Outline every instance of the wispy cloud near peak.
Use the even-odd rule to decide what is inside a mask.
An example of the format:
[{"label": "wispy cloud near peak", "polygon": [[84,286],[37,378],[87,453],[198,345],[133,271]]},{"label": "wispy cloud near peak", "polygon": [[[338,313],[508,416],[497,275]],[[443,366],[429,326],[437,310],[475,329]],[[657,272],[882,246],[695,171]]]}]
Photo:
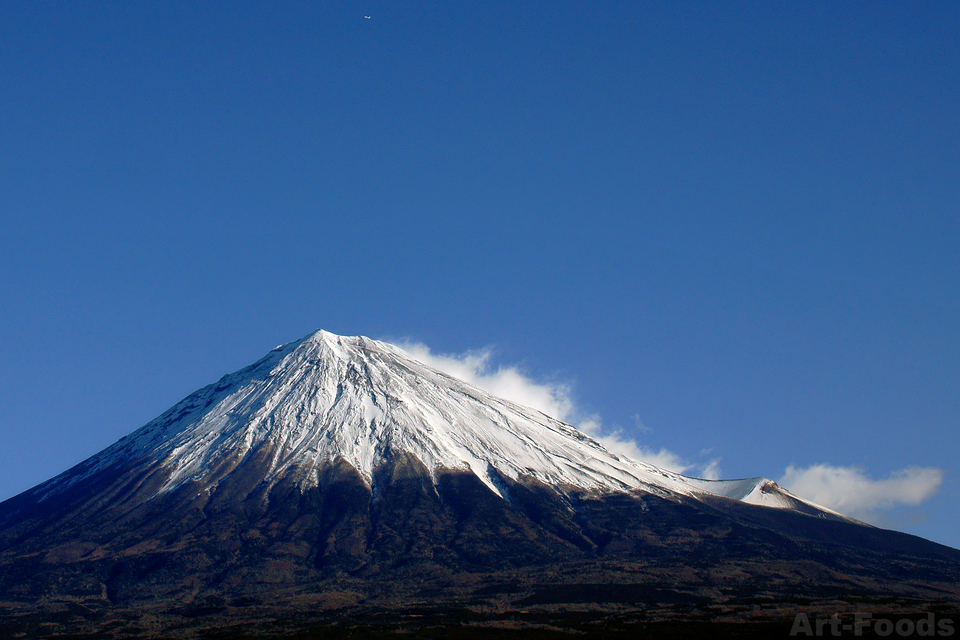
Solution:
[{"label": "wispy cloud near peak", "polygon": [[931,498],[939,489],[943,480],[943,471],[937,468],[912,466],[893,472],[885,479],[873,479],[864,470],[855,466],[844,467],[827,464],[816,464],[803,468],[789,465],[779,483],[793,493],[845,514],[865,520],[870,521],[874,512],[899,506],[916,506]]}]

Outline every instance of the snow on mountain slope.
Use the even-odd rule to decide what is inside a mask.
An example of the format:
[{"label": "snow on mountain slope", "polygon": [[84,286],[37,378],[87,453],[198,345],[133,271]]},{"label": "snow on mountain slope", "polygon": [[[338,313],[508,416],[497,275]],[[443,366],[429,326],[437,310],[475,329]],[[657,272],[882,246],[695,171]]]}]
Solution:
[{"label": "snow on mountain slope", "polygon": [[795,495],[784,489],[771,479],[760,477],[729,480],[708,480],[696,478],[685,478],[690,485],[705,493],[727,497],[749,504],[798,511],[806,513],[827,514],[851,521],[855,520],[822,506]]},{"label": "snow on mountain slope", "polygon": [[276,348],[258,362],[192,394],[153,421],[77,467],[35,488],[42,496],[51,495],[89,475],[121,461],[146,460],[165,469],[168,477],[160,492],[169,491],[191,480],[212,491],[220,477],[256,452],[269,457],[265,480],[269,484],[292,474],[302,486],[316,485],[323,464],[341,459],[354,466],[371,486],[376,466],[402,451],[412,455],[433,473],[442,468],[473,471],[493,492],[503,496],[497,474],[516,480],[529,476],[559,489],[571,487],[602,492],[640,490],[662,495],[721,495],[754,504],[794,509],[796,497],[763,488],[775,483],[762,478],[734,481],[710,481],[690,478],[608,452],[602,445],[575,429],[538,411],[509,402],[422,364],[395,346],[361,337],[341,337],[321,330],[300,340]]}]

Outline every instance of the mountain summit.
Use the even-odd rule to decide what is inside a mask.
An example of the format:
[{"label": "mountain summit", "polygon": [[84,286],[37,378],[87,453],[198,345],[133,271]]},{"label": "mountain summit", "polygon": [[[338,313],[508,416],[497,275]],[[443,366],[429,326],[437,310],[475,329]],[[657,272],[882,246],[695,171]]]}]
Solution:
[{"label": "mountain summit", "polygon": [[869,603],[911,611],[960,606],[960,552],[913,536],[868,526],[798,498],[764,478],[718,481],[690,478],[612,453],[573,427],[537,411],[497,397],[425,365],[395,346],[361,337],[342,337],[321,331],[276,348],[259,361],[193,393],[159,417],[66,472],[0,504],[0,635],[116,637],[191,636],[234,624],[238,635],[341,624],[347,614],[359,631],[416,631],[403,620],[440,618],[439,626],[486,624],[499,616],[561,616],[549,624],[570,623],[564,612],[590,610],[602,626],[612,619],[748,617],[763,607],[777,613],[803,603]]}]

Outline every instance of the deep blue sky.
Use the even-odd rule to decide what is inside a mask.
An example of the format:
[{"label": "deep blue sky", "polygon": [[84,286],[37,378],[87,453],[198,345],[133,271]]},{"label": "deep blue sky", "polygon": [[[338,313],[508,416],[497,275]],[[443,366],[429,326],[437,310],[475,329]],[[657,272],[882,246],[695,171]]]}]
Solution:
[{"label": "deep blue sky", "polygon": [[932,500],[882,513],[881,522],[960,548],[960,40],[960,12],[954,2],[641,3],[637,2],[243,2],[245,3],[7,2],[0,11],[0,500],[70,467],[146,422],[192,391],[319,327],[339,334],[418,339],[441,353],[493,346],[499,364],[520,363],[534,379],[571,383],[578,406],[653,449],[664,447],[692,462],[719,457],[724,477],[782,476],[787,466],[835,465],[880,480],[909,465],[942,469],[944,482]]}]

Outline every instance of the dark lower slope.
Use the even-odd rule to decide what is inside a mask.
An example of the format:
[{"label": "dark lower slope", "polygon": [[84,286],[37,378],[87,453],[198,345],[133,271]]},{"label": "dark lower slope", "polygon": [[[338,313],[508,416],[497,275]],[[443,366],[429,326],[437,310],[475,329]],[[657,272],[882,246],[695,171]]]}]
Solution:
[{"label": "dark lower slope", "polygon": [[162,473],[134,466],[104,470],[41,502],[26,493],[0,505],[0,632],[63,614],[62,628],[106,634],[109,627],[149,635],[158,629],[144,627],[144,615],[155,625],[260,624],[279,618],[296,627],[327,611],[381,611],[446,610],[480,616],[523,611],[552,612],[559,606],[610,612],[627,610],[668,617],[742,615],[758,606],[772,608],[840,602],[882,604],[917,609],[960,606],[960,551],[904,534],[718,499],[704,502],[642,494],[589,495],[573,492],[563,495],[543,484],[501,481],[506,502],[469,473],[440,473],[435,484],[418,461],[401,456],[378,471],[372,491],[345,462],[326,467],[316,488],[303,492],[291,481],[281,481],[268,490],[261,481],[266,455],[228,469],[212,492],[189,484],[147,500],[166,479]]}]

